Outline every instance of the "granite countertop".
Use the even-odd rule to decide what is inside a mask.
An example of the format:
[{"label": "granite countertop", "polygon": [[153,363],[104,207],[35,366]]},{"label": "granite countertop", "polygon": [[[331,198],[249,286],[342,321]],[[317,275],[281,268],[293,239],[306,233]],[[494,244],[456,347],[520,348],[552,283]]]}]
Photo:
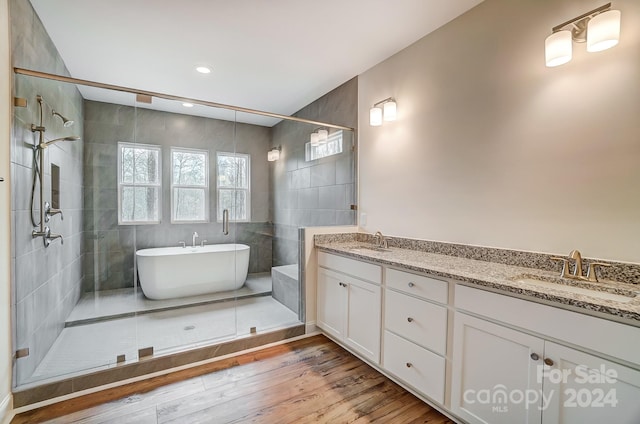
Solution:
[{"label": "granite countertop", "polygon": [[[384,250],[374,250],[374,244],[358,241],[316,241],[315,246],[323,251],[359,259],[456,280],[470,285],[491,288],[505,294],[515,294],[536,301],[542,301],[559,307],[591,313],[600,317],[607,318],[640,327],[640,285],[603,280],[599,283],[563,279],[555,272],[480,260],[395,247],[390,247]],[[605,299],[583,293],[575,293],[565,290],[563,286],[576,286],[613,294],[628,296],[630,300],[620,301],[613,299]],[[541,286],[525,281],[516,281],[524,278],[554,282],[558,287]]]}]

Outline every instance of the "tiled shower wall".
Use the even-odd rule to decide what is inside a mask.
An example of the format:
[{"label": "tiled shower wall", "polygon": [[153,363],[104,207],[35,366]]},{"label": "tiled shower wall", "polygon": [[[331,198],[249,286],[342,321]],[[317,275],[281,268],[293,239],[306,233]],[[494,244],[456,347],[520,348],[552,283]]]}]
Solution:
[{"label": "tiled shower wall", "polygon": [[[193,232],[199,233],[198,242],[206,239],[208,244],[239,242],[251,247],[249,273],[269,272],[272,260],[272,225],[269,221],[269,186],[267,154],[271,135],[271,128],[252,125],[92,101],[85,101],[85,140],[84,171],[85,178],[84,221],[86,254],[84,264],[85,280],[84,291],[96,291],[132,287],[134,283],[134,258],[136,249],[155,247],[176,246],[181,240],[190,245]],[[162,149],[162,223],[150,225],[118,225],[117,180],[117,143],[121,141],[160,145]],[[207,150],[209,154],[210,222],[194,224],[172,224],[170,218],[170,147],[183,147]],[[233,152],[236,141],[235,151],[251,155],[251,223],[231,224],[229,235],[223,236],[221,223],[216,222],[216,191],[215,168],[216,152]]]},{"label": "tiled shower wall", "polygon": [[[14,319],[14,349],[29,348],[29,355],[17,360],[14,370],[14,379],[19,385],[29,378],[62,330],[66,318],[75,305],[80,293],[82,274],[82,202],[83,180],[82,169],[83,141],[64,141],[51,146],[45,152],[45,200],[51,200],[50,169],[52,162],[60,167],[60,206],[64,213],[64,220],[55,215],[48,224],[52,232],[64,235],[64,246],[58,240],[45,249],[41,238],[31,239],[32,226],[30,215],[30,198],[33,174],[33,146],[39,137],[29,129],[32,123],[39,124],[39,113],[35,95],[41,95],[45,101],[43,123],[47,140],[70,135],[83,136],[83,109],[82,98],[75,86],[19,75],[14,77],[14,95],[27,99],[27,108],[15,107],[11,150],[12,194],[12,287]],[[65,65],[29,2],[24,0],[11,0],[10,5],[13,66],[65,75],[69,75]],[[52,108],[76,122],[71,128],[63,128],[61,120],[51,115]],[[39,196],[36,190],[34,217],[39,221]]]},{"label": "tiled shower wall", "polygon": [[[352,150],[355,140],[352,132],[344,132],[343,153],[310,162],[305,162],[305,145],[309,140],[310,133],[317,127],[290,121],[283,121],[273,127],[272,146],[282,145],[282,159],[274,163],[270,175],[272,191],[272,208],[274,227],[273,262],[274,266],[298,263],[298,228],[308,226],[354,225],[356,212],[350,209],[350,205],[356,203],[355,192],[355,154]],[[302,118],[357,128],[358,81],[356,77],[349,81],[300,110],[294,116]]]}]

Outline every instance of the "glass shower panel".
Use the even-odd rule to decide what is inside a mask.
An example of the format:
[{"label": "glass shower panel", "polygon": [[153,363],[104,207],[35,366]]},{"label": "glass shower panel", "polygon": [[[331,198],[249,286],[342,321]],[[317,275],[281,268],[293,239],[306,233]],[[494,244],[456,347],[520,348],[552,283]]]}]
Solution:
[{"label": "glass shower panel", "polygon": [[[157,164],[157,170],[143,176],[145,190],[139,199],[134,199],[136,205],[143,204],[143,211],[154,210],[148,203],[158,204],[157,213],[144,215],[152,222],[137,225],[135,244],[141,304],[136,314],[138,345],[142,356],[150,354],[160,356],[235,338],[235,290],[223,273],[234,273],[234,254],[221,252],[224,243],[230,243],[222,233],[222,223],[218,221],[218,192],[216,183],[218,152],[233,152],[234,115],[232,111],[195,104],[191,105],[154,97],[151,104],[138,104],[135,134],[135,147],[147,151],[143,167],[147,171],[150,163]],[[159,185],[152,187],[158,177]]]},{"label": "glass shower panel", "polygon": [[26,100],[26,107],[18,106],[14,108],[14,130],[11,148],[12,186],[12,212],[14,216],[12,250],[15,259],[14,286],[15,336],[14,347],[17,354],[14,385],[18,387],[72,376],[113,366],[120,351],[135,351],[136,342],[121,332],[109,333],[110,321],[100,294],[95,289],[105,284],[110,285],[113,269],[103,269],[104,261],[116,255],[108,245],[115,240],[107,235],[117,224],[111,211],[117,209],[110,196],[117,191],[107,186],[115,180],[115,170],[96,175],[97,169],[116,152],[96,137],[104,135],[103,130],[97,130],[89,102],[92,91],[85,87],[29,76],[15,75],[15,97]]}]

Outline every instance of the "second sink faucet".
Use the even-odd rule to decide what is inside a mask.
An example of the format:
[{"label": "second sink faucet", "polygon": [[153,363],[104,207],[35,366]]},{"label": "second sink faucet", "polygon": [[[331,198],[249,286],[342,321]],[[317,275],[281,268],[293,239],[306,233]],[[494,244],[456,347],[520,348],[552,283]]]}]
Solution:
[{"label": "second sink faucet", "polygon": [[195,247],[196,247],[196,238],[200,237],[199,236],[197,232],[194,232],[192,236],[192,246]]},{"label": "second sink faucet", "polygon": [[377,247],[380,248],[388,248],[388,244],[387,240],[380,231],[377,231],[374,235],[374,239]]}]

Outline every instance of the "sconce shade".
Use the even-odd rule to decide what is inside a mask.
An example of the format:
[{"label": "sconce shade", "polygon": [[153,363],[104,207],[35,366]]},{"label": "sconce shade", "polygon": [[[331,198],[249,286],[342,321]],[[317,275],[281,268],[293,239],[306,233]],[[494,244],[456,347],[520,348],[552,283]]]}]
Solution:
[{"label": "sconce shade", "polygon": [[268,151],[268,156],[267,158],[269,162],[275,161],[279,160],[280,156],[280,149],[277,147],[275,147]]},{"label": "sconce shade", "polygon": [[618,44],[620,35],[620,20],[621,14],[619,10],[610,10],[595,16],[589,21],[587,31],[587,52],[599,52],[610,48]]},{"label": "sconce shade", "polygon": [[570,30],[560,30],[548,36],[545,41],[545,51],[546,67],[552,67],[558,66],[569,62],[572,58],[572,35]]},{"label": "sconce shade", "polygon": [[320,144],[319,139],[319,135],[317,132],[313,132],[310,136],[310,142],[312,146],[317,146]]},{"label": "sconce shade", "polygon": [[327,143],[328,139],[328,130],[324,129],[320,129],[317,131],[318,137],[318,141],[320,144],[324,144]]},{"label": "sconce shade", "polygon": [[381,126],[382,124],[382,108],[378,107],[372,107],[370,110],[370,125],[373,126]]},{"label": "sconce shade", "polygon": [[385,121],[395,121],[397,116],[397,105],[395,101],[391,100],[383,104],[384,118]]}]

